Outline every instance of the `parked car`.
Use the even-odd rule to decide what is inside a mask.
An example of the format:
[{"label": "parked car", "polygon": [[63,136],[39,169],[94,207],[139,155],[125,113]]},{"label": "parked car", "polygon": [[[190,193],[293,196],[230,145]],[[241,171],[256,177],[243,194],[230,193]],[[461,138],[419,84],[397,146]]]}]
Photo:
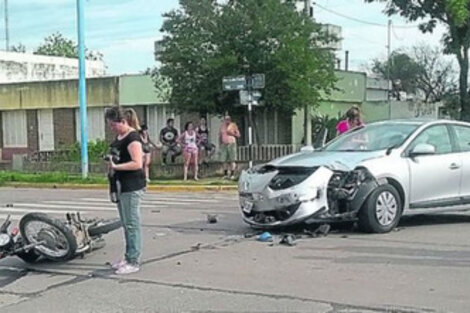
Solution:
[{"label": "parked car", "polygon": [[373,123],[352,130],[334,140],[322,148],[314,151],[302,151],[244,171],[239,178],[239,203],[244,221],[256,227],[265,228],[284,226],[305,222],[309,223],[357,220],[361,229],[368,232],[384,233],[393,229],[403,215],[430,213],[470,209],[470,123],[445,120],[392,120]]}]

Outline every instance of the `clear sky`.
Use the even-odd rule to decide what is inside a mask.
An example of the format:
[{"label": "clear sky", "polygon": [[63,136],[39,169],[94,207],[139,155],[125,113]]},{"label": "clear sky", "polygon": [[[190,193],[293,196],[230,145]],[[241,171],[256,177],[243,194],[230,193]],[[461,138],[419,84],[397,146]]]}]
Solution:
[{"label": "clear sky", "polygon": [[[153,53],[154,41],[160,37],[159,30],[162,23],[162,13],[178,7],[178,0],[86,0],[86,41],[88,49],[102,51],[110,74],[137,73],[155,64]],[[319,6],[314,6],[314,14],[318,22],[335,24],[343,27],[343,50],[337,54],[343,59],[345,50],[350,51],[350,68],[358,70],[373,57],[386,57],[387,31],[387,17],[382,12],[383,4],[365,4],[363,0],[315,0]],[[76,0],[9,0],[10,44],[24,43],[28,51],[32,51],[45,37],[57,31],[76,41]],[[436,45],[439,44],[442,32],[442,27],[434,35],[424,35],[416,28],[400,28],[407,23],[399,17],[393,19],[392,45],[392,49],[409,46],[421,41]],[[0,27],[0,47],[4,48],[3,13]],[[0,12],[3,12],[3,0],[0,0]],[[364,22],[383,25],[381,26],[371,25]],[[359,19],[363,22],[354,21],[350,18]]]}]

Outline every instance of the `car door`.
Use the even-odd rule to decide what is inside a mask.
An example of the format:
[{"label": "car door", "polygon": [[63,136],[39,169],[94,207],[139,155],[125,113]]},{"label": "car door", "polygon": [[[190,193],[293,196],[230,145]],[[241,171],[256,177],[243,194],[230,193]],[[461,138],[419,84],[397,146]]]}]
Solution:
[{"label": "car door", "polygon": [[470,126],[458,125],[453,125],[452,127],[455,137],[456,144],[460,153],[459,153],[462,161],[462,165],[460,189],[460,195],[466,203],[470,203]]},{"label": "car door", "polygon": [[[427,128],[420,133],[410,145],[407,150],[407,160],[410,176],[410,208],[427,208],[450,205],[459,200],[461,168],[462,168],[461,159],[452,142],[449,129],[446,125],[435,125]],[[430,155],[414,156],[410,156],[410,151],[420,143],[432,145],[435,149],[435,153]]]}]

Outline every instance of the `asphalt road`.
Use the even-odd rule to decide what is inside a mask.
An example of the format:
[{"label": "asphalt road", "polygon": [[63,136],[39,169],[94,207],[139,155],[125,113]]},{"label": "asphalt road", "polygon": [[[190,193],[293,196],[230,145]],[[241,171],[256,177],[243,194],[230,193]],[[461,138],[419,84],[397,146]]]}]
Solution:
[{"label": "asphalt road", "polygon": [[[294,247],[280,245],[278,235],[273,243],[257,242],[253,236],[256,232],[243,224],[238,213],[236,193],[147,193],[143,202],[144,244],[143,266],[139,273],[126,276],[115,276],[105,263],[120,257],[123,250],[122,233],[117,231],[106,236],[107,246],[82,258],[77,258],[66,263],[54,263],[42,261],[30,266],[17,258],[0,260],[0,312],[245,312],[356,312],[470,312],[470,214],[451,214],[413,217],[403,220],[397,231],[381,235],[362,234],[347,226],[337,227],[324,238],[298,238]],[[0,188],[0,220],[10,213],[16,222],[25,212],[40,211],[60,218],[66,211],[82,210],[86,216],[117,217],[114,206],[109,202],[105,191],[80,190],[45,190]],[[218,224],[207,224],[206,214],[217,214]]]}]

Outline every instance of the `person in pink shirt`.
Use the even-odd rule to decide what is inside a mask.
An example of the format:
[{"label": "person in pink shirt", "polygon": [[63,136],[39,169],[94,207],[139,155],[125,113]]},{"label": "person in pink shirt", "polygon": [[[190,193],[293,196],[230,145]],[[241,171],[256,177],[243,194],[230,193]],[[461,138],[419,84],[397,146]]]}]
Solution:
[{"label": "person in pink shirt", "polygon": [[337,135],[343,134],[351,129],[364,125],[361,118],[361,114],[359,108],[356,106],[352,106],[346,113],[346,119],[339,122],[336,127],[337,133]]}]

